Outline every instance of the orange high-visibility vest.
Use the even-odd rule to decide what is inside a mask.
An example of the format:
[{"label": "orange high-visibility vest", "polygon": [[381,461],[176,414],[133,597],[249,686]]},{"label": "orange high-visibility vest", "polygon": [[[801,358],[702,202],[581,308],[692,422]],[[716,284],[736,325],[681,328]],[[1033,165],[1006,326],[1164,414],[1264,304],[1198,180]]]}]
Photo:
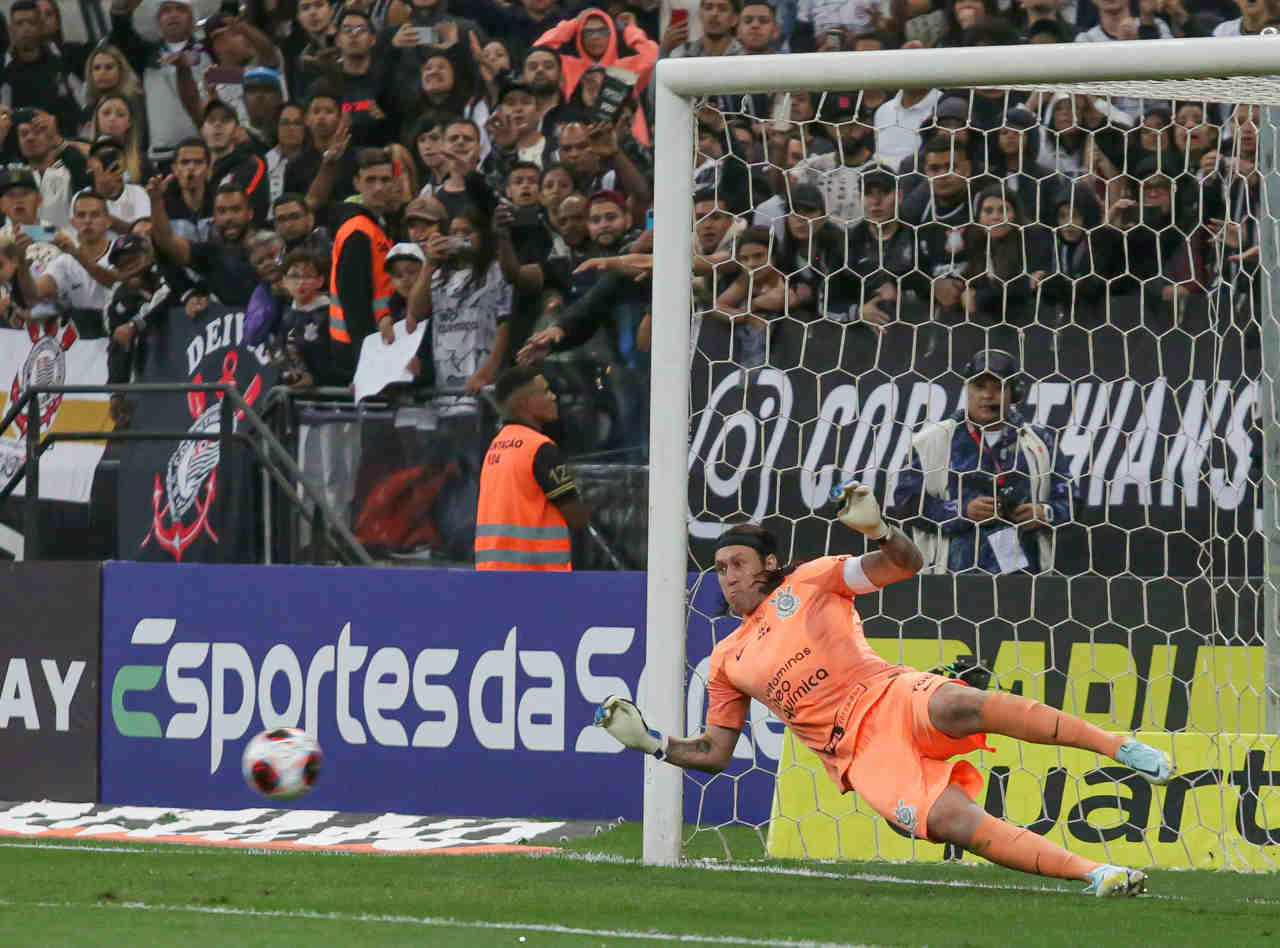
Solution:
[{"label": "orange high-visibility vest", "polygon": [[331,255],[329,327],[330,339],[340,343],[351,344],[352,340],[337,290],[337,277],[340,260],[345,241],[351,234],[358,231],[364,233],[369,237],[371,245],[371,265],[373,289],[372,309],[374,328],[382,317],[390,313],[389,303],[393,290],[385,265],[391,242],[376,222],[364,214],[356,214],[346,220],[340,227],[334,240]]},{"label": "orange high-visibility vest", "polygon": [[534,476],[533,461],[539,448],[552,440],[531,427],[509,423],[502,428],[489,446],[481,474],[475,544],[476,570],[570,571],[571,567],[570,532],[565,518],[548,498]]}]

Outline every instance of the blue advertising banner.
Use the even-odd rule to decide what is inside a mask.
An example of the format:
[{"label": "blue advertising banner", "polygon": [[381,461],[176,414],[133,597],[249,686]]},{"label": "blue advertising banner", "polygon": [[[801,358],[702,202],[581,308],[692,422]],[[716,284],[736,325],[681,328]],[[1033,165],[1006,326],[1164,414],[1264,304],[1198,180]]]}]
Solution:
[{"label": "blue advertising banner", "polygon": [[[595,704],[610,694],[637,695],[643,663],[644,574],[509,574],[439,571],[109,563],[104,569],[102,675],[101,801],[107,803],[216,808],[250,807],[260,802],[241,777],[240,757],[247,740],[264,727],[300,726],[319,737],[326,761],[317,787],[300,805],[326,809],[465,815],[637,820],[642,815],[642,759],[590,724]],[[757,729],[757,746],[743,737],[731,773],[747,773],[740,782],[691,776],[685,792],[689,819],[701,808],[702,822],[767,821],[782,730],[775,722]],[[699,620],[689,634],[689,663],[704,672],[713,642],[711,620]],[[705,703],[703,679],[694,674],[688,692],[690,731],[699,727]],[[699,590],[695,602],[707,615],[716,612],[719,594],[712,588]],[[752,752],[769,757],[753,767]]]}]

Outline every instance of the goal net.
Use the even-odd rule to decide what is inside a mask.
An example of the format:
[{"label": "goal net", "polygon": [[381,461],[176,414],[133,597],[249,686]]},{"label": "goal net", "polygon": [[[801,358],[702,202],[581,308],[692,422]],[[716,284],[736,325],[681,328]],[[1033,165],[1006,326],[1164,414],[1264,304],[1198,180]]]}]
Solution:
[{"label": "goal net", "polygon": [[[1274,429],[1271,381],[1280,353],[1270,285],[1276,276],[1276,164],[1280,38],[1256,38],[692,60],[665,63],[657,74],[659,165],[656,235],[646,710],[660,729],[695,734],[703,725],[710,648],[738,624],[724,613],[712,567],[714,538],[732,521],[761,521],[779,536],[785,563],[863,550],[861,539],[835,523],[831,489],[851,478],[873,485],[884,510],[927,550],[925,575],[857,601],[869,640],[889,660],[1034,698],[1169,749],[1183,777],[1154,792],[1095,755],[991,739],[997,753],[971,756],[986,780],[981,805],[1096,859],[1152,866],[1280,867],[1280,698],[1277,694],[1274,476],[1262,444]],[[645,860],[671,863],[683,852],[741,857],[940,859],[960,854],[904,837],[852,794],[840,795],[817,760],[756,702],[729,771],[713,778],[647,763]],[[974,358],[995,349],[1018,365],[1015,412],[1034,437],[1002,447],[1009,475],[986,486],[961,476],[991,444],[950,447],[926,465],[911,438],[927,423],[964,418]],[[1046,506],[1049,526],[1020,532],[1007,524],[1020,503]],[[968,502],[991,494],[1000,519],[977,529]]]}]

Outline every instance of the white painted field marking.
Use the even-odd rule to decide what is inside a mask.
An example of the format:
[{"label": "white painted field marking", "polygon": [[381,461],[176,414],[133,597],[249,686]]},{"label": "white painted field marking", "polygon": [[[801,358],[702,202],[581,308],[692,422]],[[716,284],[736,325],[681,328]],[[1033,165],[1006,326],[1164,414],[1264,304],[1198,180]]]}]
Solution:
[{"label": "white painted field marking", "polygon": [[844,943],[786,940],[767,940],[666,932],[583,928],[559,925],[497,921],[472,921],[426,916],[383,915],[356,913],[330,913],[295,910],[291,911],[208,906],[169,905],[133,902],[79,904],[60,902],[20,902],[0,899],[0,906],[20,908],[123,910],[161,913],[165,912],[237,917],[290,919],[314,921],[363,922],[433,927],[529,932],[684,943],[748,946],[752,948],[873,948],[873,946]]}]

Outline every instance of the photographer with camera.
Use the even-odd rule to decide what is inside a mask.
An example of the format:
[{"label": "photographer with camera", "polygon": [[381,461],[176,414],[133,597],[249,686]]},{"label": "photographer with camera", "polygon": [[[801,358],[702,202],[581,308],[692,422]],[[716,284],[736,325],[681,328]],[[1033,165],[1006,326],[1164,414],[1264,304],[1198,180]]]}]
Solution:
[{"label": "photographer with camera", "polygon": [[910,463],[899,475],[891,514],[901,518],[924,557],[924,572],[979,570],[992,573],[1040,573],[1054,568],[1054,528],[1071,520],[1072,486],[1067,460],[1057,453],[1053,430],[1029,424],[1017,409],[1027,392],[1016,358],[1001,349],[986,349],[975,354],[963,368],[966,407],[940,422],[926,424],[913,438]]}]

